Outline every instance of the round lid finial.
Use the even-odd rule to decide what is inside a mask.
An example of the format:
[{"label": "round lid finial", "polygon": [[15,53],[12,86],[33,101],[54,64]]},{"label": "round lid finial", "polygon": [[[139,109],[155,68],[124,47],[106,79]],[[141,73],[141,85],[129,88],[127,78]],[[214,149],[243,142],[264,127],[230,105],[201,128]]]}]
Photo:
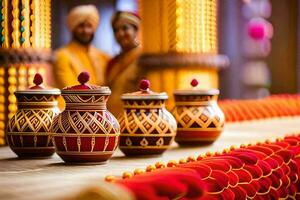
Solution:
[{"label": "round lid finial", "polygon": [[197,87],[199,83],[197,80],[198,79],[192,79],[192,81],[190,83],[192,87]]},{"label": "round lid finial", "polygon": [[141,79],[139,83],[139,91],[134,92],[130,93],[126,93],[122,95],[121,99],[124,100],[165,100],[169,98],[165,92],[160,93],[154,92],[150,90],[150,82],[149,80],[144,78],[145,79]]},{"label": "round lid finial", "polygon": [[33,80],[33,83],[37,86],[41,85],[43,82],[43,78],[41,74],[40,73],[36,73]]},{"label": "round lid finial", "polygon": [[83,85],[89,81],[90,79],[90,74],[89,73],[84,71],[85,72],[82,72],[79,74],[77,79],[81,85]]},{"label": "round lid finial", "polygon": [[150,86],[150,81],[146,79],[142,79],[139,84],[139,89],[142,91],[148,91]]}]

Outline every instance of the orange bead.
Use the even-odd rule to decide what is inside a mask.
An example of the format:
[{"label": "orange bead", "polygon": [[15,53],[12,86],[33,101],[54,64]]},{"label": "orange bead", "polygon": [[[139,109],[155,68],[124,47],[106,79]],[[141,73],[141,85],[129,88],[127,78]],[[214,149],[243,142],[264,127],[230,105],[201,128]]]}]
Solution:
[{"label": "orange bead", "polygon": [[155,165],[157,169],[161,168],[165,168],[167,166],[162,162],[156,162],[156,164]]},{"label": "orange bead", "polygon": [[187,158],[187,162],[192,162],[196,161],[196,158],[194,156],[190,156]]},{"label": "orange bead", "polygon": [[180,164],[183,164],[187,163],[186,159],[183,158],[182,157],[179,161]]},{"label": "orange bead", "polygon": [[147,165],[146,171],[149,172],[156,170],[156,166],[154,165],[149,165],[148,167]]},{"label": "orange bead", "polygon": [[124,172],[122,178],[125,179],[133,177],[133,174],[130,172]]},{"label": "orange bead", "polygon": [[270,144],[271,142],[268,138],[265,142],[266,144]]},{"label": "orange bead", "polygon": [[134,171],[134,175],[137,175],[145,173],[146,172],[142,169],[135,169]]},{"label": "orange bead", "polygon": [[200,155],[197,157],[197,161],[203,160],[203,159],[202,155]]},{"label": "orange bead", "polygon": [[230,148],[231,151],[237,149],[235,145],[232,145]]},{"label": "orange bead", "polygon": [[105,181],[110,182],[115,182],[116,178],[115,176],[109,175],[105,177]]},{"label": "orange bead", "polygon": [[178,165],[177,161],[173,160],[171,160],[167,163],[167,167],[176,167]]},{"label": "orange bead", "polygon": [[206,154],[206,157],[210,157],[214,155],[213,154],[212,152],[206,152],[205,156]]},{"label": "orange bead", "polygon": [[227,148],[223,150],[223,153],[229,153],[231,151]]}]

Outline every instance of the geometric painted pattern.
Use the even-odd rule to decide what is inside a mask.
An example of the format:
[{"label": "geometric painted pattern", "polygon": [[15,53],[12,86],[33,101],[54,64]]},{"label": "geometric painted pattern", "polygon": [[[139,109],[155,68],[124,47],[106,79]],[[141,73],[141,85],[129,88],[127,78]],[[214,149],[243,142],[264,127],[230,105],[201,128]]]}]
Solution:
[{"label": "geometric painted pattern", "polygon": [[18,109],[17,111],[10,120],[7,126],[7,130],[6,134],[8,143],[13,150],[18,148],[25,149],[36,149],[36,152],[33,152],[33,154],[37,153],[38,154],[43,153],[43,150],[40,151],[41,148],[49,149],[54,147],[51,141],[51,136],[50,132],[53,119],[59,113],[59,109],[57,107],[57,97],[59,96],[59,92],[55,91],[47,93],[40,92],[32,93],[23,93],[20,91],[15,94],[17,98],[18,102]]},{"label": "geometric painted pattern", "polygon": [[36,133],[41,132],[50,132],[50,128],[52,123],[53,118],[57,115],[57,112],[54,112],[54,109],[38,109],[34,110],[34,109],[29,110],[25,109],[21,109],[17,111],[17,112],[11,119],[8,125],[8,132],[32,132]]},{"label": "geometric painted pattern", "polygon": [[163,108],[165,105],[165,100],[150,100],[144,99],[146,100],[123,100],[124,106],[124,108],[131,108],[135,109],[140,108],[149,108],[147,109],[156,108]]},{"label": "geometric painted pattern", "polygon": [[174,118],[170,116],[169,112],[164,109],[158,110],[150,110],[148,113],[145,109],[141,109],[139,112],[132,110],[128,111],[124,111],[123,115],[119,118],[119,120],[121,128],[121,133],[132,134],[146,134],[144,135],[153,134],[158,134],[162,135],[167,134],[171,134],[175,133],[176,129],[176,125],[173,124],[177,122],[175,122]]},{"label": "geometric painted pattern", "polygon": [[132,148],[145,149],[149,148],[156,149],[167,149],[172,142],[176,134],[176,128],[177,130],[176,122],[173,116],[165,109],[164,104],[164,100],[125,100],[124,105],[125,109],[122,115],[119,116],[118,120],[120,124],[121,130],[121,137],[120,148]]},{"label": "geometric painted pattern", "polygon": [[178,129],[184,128],[184,129],[188,128],[192,128],[211,129],[209,130],[215,129],[219,130],[223,127],[224,123],[224,116],[223,114],[218,107],[212,105],[209,105],[205,106],[177,106],[173,109],[172,113],[176,119],[178,124],[177,123]]},{"label": "geometric painted pattern", "polygon": [[79,95],[75,94],[63,94],[64,99],[66,103],[97,103],[99,104],[107,102],[108,96],[100,95],[83,94]]},{"label": "geometric painted pattern", "polygon": [[58,155],[64,158],[64,155],[75,156],[84,156],[79,160],[83,161],[90,158],[89,156],[97,155],[97,159],[99,159],[107,154],[111,155],[116,148],[118,144],[120,132],[120,128],[117,120],[106,108],[106,102],[109,96],[98,93],[94,94],[72,94],[74,93],[66,94],[62,93],[66,103],[66,109],[56,117],[54,118],[51,130],[53,134],[53,141]]},{"label": "geometric painted pattern", "polygon": [[53,120],[52,133],[63,133],[86,134],[94,134],[99,133],[103,134],[118,133],[120,132],[118,122],[109,112],[105,111],[71,111],[65,110]]}]

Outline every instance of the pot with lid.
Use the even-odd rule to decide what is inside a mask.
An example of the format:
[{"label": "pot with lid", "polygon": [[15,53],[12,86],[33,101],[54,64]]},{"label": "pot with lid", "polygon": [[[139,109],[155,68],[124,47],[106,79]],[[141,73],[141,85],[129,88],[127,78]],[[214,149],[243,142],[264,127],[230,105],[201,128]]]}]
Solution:
[{"label": "pot with lid", "polygon": [[106,103],[112,91],[107,86],[97,86],[88,84],[89,78],[89,74],[83,71],[78,77],[79,85],[64,88],[61,92],[66,104],[65,110],[54,119],[52,127],[53,139],[57,154],[66,162],[82,163],[83,162],[94,162],[98,163],[107,161],[113,154],[118,144],[120,131],[119,125],[117,119],[106,109]]},{"label": "pot with lid", "polygon": [[191,82],[192,89],[178,90],[174,91],[175,102],[175,106],[172,113],[176,119],[177,123],[177,133],[175,141],[181,145],[200,145],[213,143],[220,135],[223,129],[224,124],[225,120],[224,115],[217,103],[217,99],[219,94],[219,90],[215,89],[209,90],[202,90],[197,88],[198,82],[195,78]]},{"label": "pot with lid", "polygon": [[57,99],[60,95],[60,89],[47,89],[42,86],[43,78],[38,72],[35,76],[33,81],[35,85],[26,90],[19,90],[14,93],[17,99],[18,110],[9,121],[7,126],[6,137],[9,147],[20,157],[47,157],[52,155],[55,151],[51,138],[52,134],[50,130],[54,117],[58,115],[59,111],[57,104]]},{"label": "pot with lid", "polygon": [[139,91],[131,93],[123,94],[121,98],[125,109],[118,119],[121,127],[120,146],[121,151],[126,155],[146,155],[161,154],[171,146],[176,134],[176,123],[175,119],[169,111],[165,107],[165,101],[169,98],[165,92],[160,93],[154,92],[150,90],[150,81],[143,79],[140,83]]}]

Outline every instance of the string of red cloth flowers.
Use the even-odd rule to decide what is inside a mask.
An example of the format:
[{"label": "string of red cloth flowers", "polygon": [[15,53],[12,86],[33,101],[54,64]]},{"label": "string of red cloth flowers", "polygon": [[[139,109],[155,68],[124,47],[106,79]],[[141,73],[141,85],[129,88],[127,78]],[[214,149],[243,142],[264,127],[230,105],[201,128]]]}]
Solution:
[{"label": "string of red cloth flowers", "polygon": [[225,114],[226,122],[235,122],[249,120],[253,120],[269,118],[278,117],[289,116],[293,116],[300,115],[300,95],[283,94],[281,95],[273,95],[263,99],[243,100],[223,100],[219,101],[219,105],[224,113]]},{"label": "string of red cloth flowers", "polygon": [[[238,148],[231,147],[231,149],[224,150],[222,153],[207,154],[196,158],[190,157],[185,160],[175,161],[171,161],[166,165],[160,162],[153,166],[147,166],[147,173],[137,170],[132,174],[128,172],[123,174],[123,180],[113,180],[118,184],[130,190],[138,200],[145,200],[156,199],[160,200],[169,199],[207,199],[213,200],[218,199],[230,200],[237,199],[253,199],[257,200],[274,199],[300,199],[300,182],[299,178],[300,172],[300,134],[278,139],[272,143],[268,141],[254,145],[242,145]],[[106,179],[111,181],[114,179]]]}]

